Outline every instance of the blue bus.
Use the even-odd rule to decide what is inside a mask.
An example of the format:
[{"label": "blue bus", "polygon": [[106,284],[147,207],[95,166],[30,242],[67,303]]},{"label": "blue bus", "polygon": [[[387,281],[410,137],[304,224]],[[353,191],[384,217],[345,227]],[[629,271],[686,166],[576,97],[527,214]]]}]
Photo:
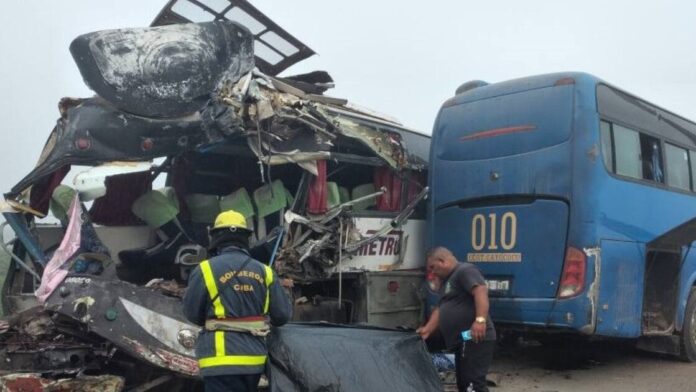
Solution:
[{"label": "blue bus", "polygon": [[431,244],[449,247],[462,260],[476,263],[485,274],[491,295],[491,314],[499,326],[535,332],[638,339],[639,348],[680,355],[683,359],[696,362],[696,252],[690,252],[696,225],[688,220],[696,216],[696,124],[589,74],[579,73],[557,73],[523,78],[492,84],[474,80],[461,86],[454,97],[444,102],[434,126],[431,148],[429,219]]}]

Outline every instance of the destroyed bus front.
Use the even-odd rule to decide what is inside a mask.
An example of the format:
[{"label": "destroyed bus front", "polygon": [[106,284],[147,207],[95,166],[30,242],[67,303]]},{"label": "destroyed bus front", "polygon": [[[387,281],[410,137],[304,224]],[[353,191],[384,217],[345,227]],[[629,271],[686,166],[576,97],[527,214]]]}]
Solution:
[{"label": "destroyed bus front", "polygon": [[[195,376],[199,370],[192,351],[199,328],[186,321],[179,306],[189,272],[207,257],[208,228],[220,211],[235,209],[244,215],[253,228],[252,254],[294,283],[295,320],[415,327],[421,322],[419,289],[422,279],[427,160],[430,139],[391,120],[322,93],[332,84],[329,75],[322,72],[286,78],[271,76],[254,67],[253,34],[235,22],[218,22],[89,33],[76,39],[70,48],[84,78],[97,97],[61,100],[60,117],[45,146],[36,168],[7,193],[1,210],[16,235],[11,250],[13,260],[4,289],[3,305],[6,313],[17,315],[2,325],[3,372],[35,370],[46,374],[110,369],[125,375],[128,385],[147,384],[166,385],[174,378]],[[132,357],[156,370],[136,378]],[[61,224],[47,224],[39,219],[50,212]],[[172,61],[155,61],[165,53]],[[46,344],[54,348],[46,360]]]}]

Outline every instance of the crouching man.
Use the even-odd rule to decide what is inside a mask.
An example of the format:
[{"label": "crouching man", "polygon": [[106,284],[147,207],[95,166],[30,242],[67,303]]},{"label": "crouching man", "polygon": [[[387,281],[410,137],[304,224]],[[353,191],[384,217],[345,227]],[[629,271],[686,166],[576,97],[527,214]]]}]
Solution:
[{"label": "crouching man", "polygon": [[[416,331],[424,340],[439,329],[444,339],[446,347],[455,352],[455,363],[458,388],[460,392],[472,391],[479,392],[487,392],[486,376],[492,361],[496,337],[494,326],[489,316],[489,303],[487,286],[479,269],[471,263],[460,263],[450,251],[442,246],[429,251],[427,255],[427,269],[442,281],[441,296],[438,308],[433,311],[428,322]],[[465,331],[470,331],[471,340],[464,340],[461,334]]]},{"label": "crouching man", "polygon": [[210,231],[210,254],[215,256],[201,263],[191,274],[183,301],[185,316],[192,322],[203,327],[196,344],[196,353],[206,392],[229,391],[239,392],[255,391],[266,364],[268,351],[265,336],[270,332],[270,325],[279,326],[285,324],[291,316],[291,304],[272,269],[251,257],[248,251],[250,233],[244,215],[231,210],[222,213],[217,217],[214,226]]}]

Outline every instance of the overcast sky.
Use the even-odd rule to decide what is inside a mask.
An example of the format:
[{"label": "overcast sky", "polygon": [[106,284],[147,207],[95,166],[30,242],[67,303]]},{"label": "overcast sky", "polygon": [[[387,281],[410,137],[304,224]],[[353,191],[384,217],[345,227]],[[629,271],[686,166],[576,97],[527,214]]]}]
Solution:
[{"label": "overcast sky", "polygon": [[[289,70],[288,74],[320,69],[330,71],[338,87],[328,93],[396,117],[406,125],[429,133],[439,105],[463,82],[474,79],[496,82],[522,76],[559,71],[586,71],[679,114],[696,120],[696,22],[696,2],[684,1],[639,2],[631,1],[476,1],[420,2],[383,0],[379,1],[251,0],[259,9],[319,54]],[[0,138],[0,191],[4,192],[31,170],[58,115],[57,102],[63,96],[85,97],[92,94],[83,83],[68,51],[71,40],[79,34],[97,30],[124,27],[148,26],[166,0],[3,0],[0,12]]]}]

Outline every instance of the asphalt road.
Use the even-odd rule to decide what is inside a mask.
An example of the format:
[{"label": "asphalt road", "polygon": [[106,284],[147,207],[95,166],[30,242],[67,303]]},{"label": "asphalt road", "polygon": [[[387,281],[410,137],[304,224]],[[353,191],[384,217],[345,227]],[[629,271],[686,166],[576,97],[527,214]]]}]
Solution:
[{"label": "asphalt road", "polygon": [[500,348],[496,354],[489,379],[498,381],[498,386],[491,388],[491,392],[560,392],[571,391],[575,392],[604,391],[625,392],[660,391],[696,391],[696,364],[685,363],[674,358],[635,350],[630,342],[593,342],[567,348],[547,347],[532,343],[525,343],[513,348]]}]

